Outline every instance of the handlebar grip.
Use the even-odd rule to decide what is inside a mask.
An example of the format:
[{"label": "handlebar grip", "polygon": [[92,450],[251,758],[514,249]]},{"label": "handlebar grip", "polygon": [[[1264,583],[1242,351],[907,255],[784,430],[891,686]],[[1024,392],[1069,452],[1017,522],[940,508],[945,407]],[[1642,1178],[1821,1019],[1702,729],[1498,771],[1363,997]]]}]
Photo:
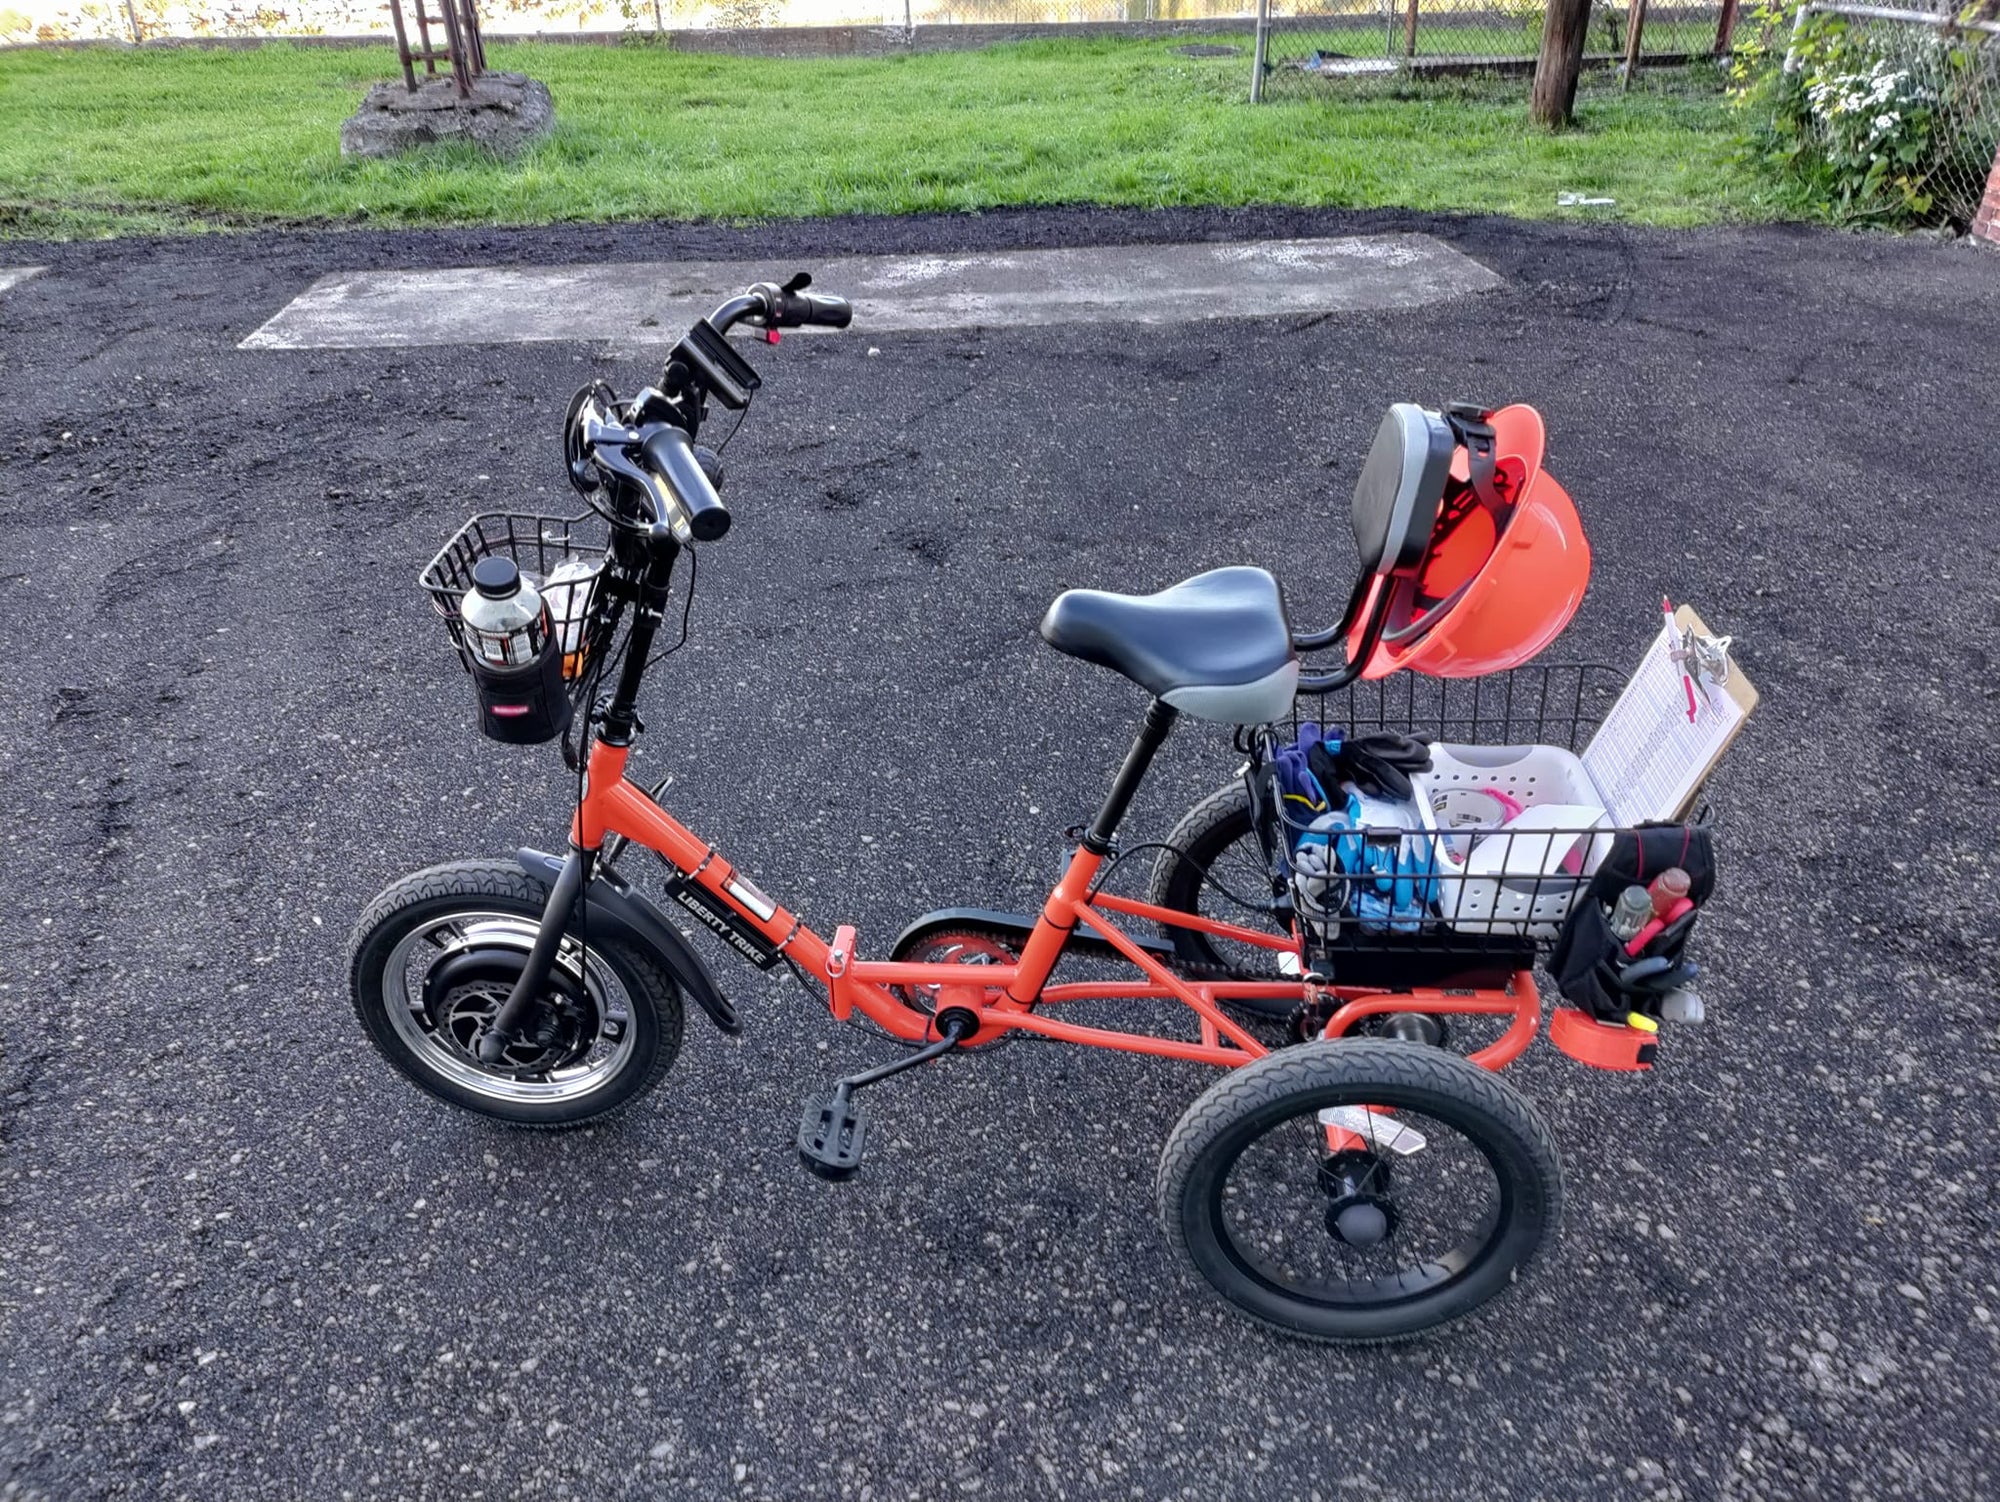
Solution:
[{"label": "handlebar grip", "polygon": [[853,313],[852,304],[846,299],[838,296],[807,293],[800,295],[805,307],[801,323],[835,328],[846,328],[851,324]]},{"label": "handlebar grip", "polygon": [[727,533],[732,517],[695,457],[689,435],[679,427],[665,426],[648,438],[641,448],[649,468],[665,481],[683,511],[690,533],[698,541],[714,541]]},{"label": "handlebar grip", "polygon": [[793,328],[810,325],[838,328],[849,327],[854,311],[848,300],[834,295],[820,294],[785,288],[771,291],[768,317],[771,324],[781,328]]}]

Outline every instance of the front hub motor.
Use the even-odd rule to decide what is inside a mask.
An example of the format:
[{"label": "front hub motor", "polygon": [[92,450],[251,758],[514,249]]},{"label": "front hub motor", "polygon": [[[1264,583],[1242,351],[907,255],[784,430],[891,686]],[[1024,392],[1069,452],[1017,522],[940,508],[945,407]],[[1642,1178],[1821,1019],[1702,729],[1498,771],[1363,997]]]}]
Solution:
[{"label": "front hub motor", "polygon": [[[476,1064],[480,1044],[524,967],[526,956],[511,950],[471,949],[449,957],[434,966],[424,980],[423,1007],[438,1040]],[[544,995],[532,1007],[502,1059],[501,1068],[521,1073],[541,1074],[571,1066],[586,1057],[602,1026],[606,1042],[615,1042],[616,1020],[606,1018],[601,1025],[590,997],[558,966],[551,972]]]}]

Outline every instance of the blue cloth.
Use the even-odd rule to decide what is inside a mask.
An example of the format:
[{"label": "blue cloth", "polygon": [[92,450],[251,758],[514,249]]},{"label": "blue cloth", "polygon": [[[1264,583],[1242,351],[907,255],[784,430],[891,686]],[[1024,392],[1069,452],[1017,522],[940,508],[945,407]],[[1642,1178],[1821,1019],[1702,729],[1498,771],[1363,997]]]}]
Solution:
[{"label": "blue cloth", "polygon": [[1303,833],[1317,817],[1328,812],[1333,806],[1327,792],[1309,769],[1308,754],[1313,745],[1325,744],[1330,752],[1337,753],[1342,743],[1342,732],[1337,726],[1325,735],[1317,722],[1302,722],[1294,743],[1276,751],[1273,756],[1273,766],[1289,844],[1296,849]]},{"label": "blue cloth", "polygon": [[[1338,756],[1345,736],[1339,726],[1324,730],[1316,722],[1302,722],[1295,742],[1274,752],[1273,764],[1291,855],[1310,845],[1324,849],[1324,857],[1307,862],[1312,870],[1347,875],[1341,900],[1342,883],[1320,881],[1333,899],[1328,910],[1349,912],[1366,932],[1415,933],[1429,920],[1438,895],[1430,840],[1401,833],[1422,831],[1422,818],[1412,802],[1364,796],[1348,782],[1328,791],[1309,768],[1310,748],[1323,744],[1331,755]],[[1369,830],[1398,832],[1392,838],[1370,837]]]}]

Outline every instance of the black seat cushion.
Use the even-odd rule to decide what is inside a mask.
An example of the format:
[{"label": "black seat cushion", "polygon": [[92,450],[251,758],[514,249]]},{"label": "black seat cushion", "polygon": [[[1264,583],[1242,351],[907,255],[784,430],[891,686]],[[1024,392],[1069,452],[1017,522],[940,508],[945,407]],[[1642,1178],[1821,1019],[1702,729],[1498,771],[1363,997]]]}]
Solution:
[{"label": "black seat cushion", "polygon": [[1070,590],[1057,598],[1040,624],[1043,640],[1068,655],[1114,669],[1173,706],[1201,718],[1240,724],[1265,723],[1288,712],[1299,669],[1282,598],[1274,576],[1261,568],[1233,567],[1208,572],[1150,595],[1138,596],[1091,590]]}]

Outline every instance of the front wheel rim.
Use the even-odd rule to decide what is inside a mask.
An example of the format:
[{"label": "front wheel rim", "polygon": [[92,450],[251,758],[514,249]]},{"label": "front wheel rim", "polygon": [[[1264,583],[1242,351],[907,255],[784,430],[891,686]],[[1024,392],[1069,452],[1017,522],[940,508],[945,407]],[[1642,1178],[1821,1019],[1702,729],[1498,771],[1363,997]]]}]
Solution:
[{"label": "front wheel rim", "polygon": [[405,1056],[440,1080],[489,1099],[517,1105],[549,1106],[572,1102],[601,1091],[628,1067],[638,1048],[632,996],[600,950],[588,950],[566,935],[559,948],[551,975],[559,1005],[551,1042],[541,1048],[517,1046],[509,1051],[509,1067],[496,1068],[477,1061],[477,1044],[505,992],[490,977],[470,982],[434,997],[426,983],[438,966],[469,956],[487,958],[517,974],[539,932],[539,920],[497,911],[467,911],[417,923],[389,950],[380,974],[383,1009]]}]

